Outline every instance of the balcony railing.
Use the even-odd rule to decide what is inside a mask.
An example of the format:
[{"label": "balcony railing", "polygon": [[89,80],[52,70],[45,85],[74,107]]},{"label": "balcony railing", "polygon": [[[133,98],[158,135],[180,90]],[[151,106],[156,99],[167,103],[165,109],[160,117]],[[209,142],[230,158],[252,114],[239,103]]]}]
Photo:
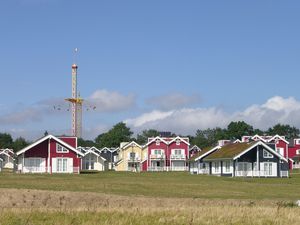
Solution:
[{"label": "balcony railing", "polygon": [[39,167],[29,166],[25,166],[24,165],[23,170],[22,172],[27,173],[44,173],[48,171],[47,169],[49,168],[45,167]]},{"label": "balcony railing", "polygon": [[163,154],[151,154],[150,157],[150,159],[165,159],[165,155]]},{"label": "balcony railing", "polygon": [[129,162],[137,162],[141,161],[140,157],[128,157],[127,160]]},{"label": "balcony railing", "polygon": [[185,160],[186,159],[186,155],[181,154],[179,155],[175,154],[171,154],[170,157],[171,160]]},{"label": "balcony railing", "polygon": [[188,167],[182,166],[172,166],[174,167],[170,167],[170,171],[188,171]]},{"label": "balcony railing", "polygon": [[80,173],[80,167],[67,167],[67,171],[55,171],[55,172],[51,170],[51,167],[41,167],[27,166],[23,166],[23,168],[19,168],[19,171],[23,173],[52,173],[50,172],[59,173]]},{"label": "balcony railing", "polygon": [[[245,171],[247,170],[241,171],[242,170],[239,170],[235,171],[235,176],[238,176],[243,177],[241,176],[248,177],[275,177],[275,174],[270,174],[270,172],[269,171],[259,170],[261,171],[255,170],[249,170]],[[287,177],[289,176],[288,171],[280,171],[280,177]]]},{"label": "balcony railing", "polygon": [[167,167],[148,167],[148,171],[156,172],[163,171],[169,171],[169,168]]}]

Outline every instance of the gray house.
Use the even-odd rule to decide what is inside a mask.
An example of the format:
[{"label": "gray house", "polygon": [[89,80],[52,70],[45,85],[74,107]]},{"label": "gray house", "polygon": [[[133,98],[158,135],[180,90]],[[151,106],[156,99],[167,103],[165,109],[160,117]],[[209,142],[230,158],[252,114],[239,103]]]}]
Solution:
[{"label": "gray house", "polygon": [[243,143],[234,143],[225,145],[220,148],[207,156],[203,158],[203,162],[209,164],[209,174],[222,176],[243,177],[289,177],[289,171],[288,160],[278,153],[272,148],[261,141],[255,141],[257,142]]}]

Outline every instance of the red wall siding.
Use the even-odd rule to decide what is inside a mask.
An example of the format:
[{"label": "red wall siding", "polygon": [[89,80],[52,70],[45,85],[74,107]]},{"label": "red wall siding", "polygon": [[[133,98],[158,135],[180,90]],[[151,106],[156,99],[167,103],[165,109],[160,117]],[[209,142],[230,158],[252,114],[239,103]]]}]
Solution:
[{"label": "red wall siding", "polygon": [[48,140],[46,140],[41,143],[35,146],[24,153],[24,156],[25,158],[34,157],[46,158],[46,168],[48,165],[47,166],[48,150]]},{"label": "red wall siding", "polygon": [[170,151],[169,155],[170,153],[169,158],[170,158],[171,153],[171,149],[182,149],[186,150],[184,151],[186,156],[186,160],[188,157],[188,145],[185,143],[181,141],[179,145],[176,145],[176,142],[172,142],[169,146],[169,153]]},{"label": "red wall siding", "polygon": [[276,142],[276,147],[283,148],[284,148],[284,157],[287,158],[287,155],[288,147],[287,143],[283,142],[285,141],[279,140]]},{"label": "red wall siding", "polygon": [[147,171],[147,161],[146,159],[143,163],[142,161],[142,171]]},{"label": "red wall siding", "polygon": [[77,149],[77,137],[58,137],[59,139],[65,142],[76,149]]},{"label": "red wall siding", "polygon": [[57,142],[53,139],[51,139],[50,142],[50,158],[51,156],[50,163],[52,167],[52,158],[60,157],[64,157],[73,158],[73,167],[80,167],[81,165],[81,159],[79,158],[77,158],[77,154],[73,151],[71,150],[70,149],[68,153],[57,153],[56,150],[56,144]]},{"label": "red wall siding", "polygon": [[294,145],[293,147],[289,147],[289,158],[293,158],[296,154],[297,156],[296,151],[296,150],[300,149],[300,145]]}]

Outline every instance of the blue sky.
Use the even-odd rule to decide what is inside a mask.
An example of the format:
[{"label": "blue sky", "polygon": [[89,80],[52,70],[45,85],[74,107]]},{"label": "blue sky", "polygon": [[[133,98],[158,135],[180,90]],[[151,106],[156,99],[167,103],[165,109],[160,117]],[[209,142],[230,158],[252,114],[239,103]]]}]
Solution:
[{"label": "blue sky", "polygon": [[[71,95],[71,66],[73,62],[73,50],[76,46],[79,50],[77,60],[79,71],[78,77],[81,96],[87,99],[86,107],[96,105],[97,111],[84,111],[84,138],[93,138],[119,121],[124,121],[135,131],[152,128],[184,134],[194,134],[197,128],[205,128],[219,126],[224,127],[229,121],[242,119],[257,127],[264,129],[278,122],[287,123],[300,127],[300,119],[297,118],[300,112],[300,93],[298,89],[300,81],[300,33],[298,26],[300,19],[300,3],[296,1],[178,1],[172,0],[130,1],[12,0],[2,0],[0,4],[1,49],[0,54],[1,69],[0,110],[0,132],[11,132],[14,137],[21,136],[31,139],[38,137],[46,130],[57,134],[70,132],[70,116],[63,99]],[[58,111],[53,110],[53,105],[61,105],[64,110]]]}]

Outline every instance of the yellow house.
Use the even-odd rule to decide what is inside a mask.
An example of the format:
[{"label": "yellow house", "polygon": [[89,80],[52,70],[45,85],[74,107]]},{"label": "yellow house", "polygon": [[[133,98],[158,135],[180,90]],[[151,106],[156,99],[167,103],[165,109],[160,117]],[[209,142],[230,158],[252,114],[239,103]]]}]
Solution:
[{"label": "yellow house", "polygon": [[117,161],[115,165],[115,170],[118,171],[129,171],[138,172],[142,170],[143,168],[143,163],[147,163],[147,149],[133,141],[129,143],[128,142],[124,142],[120,144]]}]

